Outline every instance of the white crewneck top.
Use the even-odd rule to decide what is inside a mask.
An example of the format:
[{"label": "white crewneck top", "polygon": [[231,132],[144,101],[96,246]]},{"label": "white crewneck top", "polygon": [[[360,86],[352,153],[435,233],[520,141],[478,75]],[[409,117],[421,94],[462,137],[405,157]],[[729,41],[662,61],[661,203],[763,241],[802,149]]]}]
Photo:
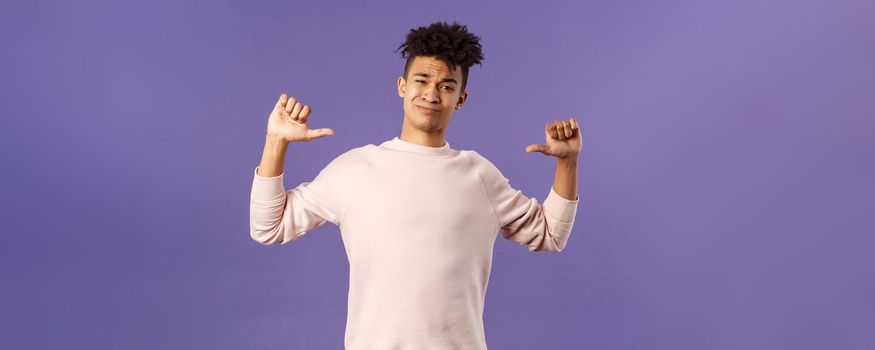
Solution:
[{"label": "white crewneck top", "polygon": [[327,222],[339,227],[350,266],[345,348],[349,350],[372,349],[487,349],[482,318],[484,302],[491,266],[494,242],[498,234],[535,252],[560,252],[565,246],[574,222],[579,197],[572,201],[561,197],[551,188],[542,204],[510,186],[508,179],[488,160],[473,150],[455,150],[446,142],[442,147],[429,147],[405,141],[397,137],[378,145],[368,144],[347,151],[333,160],[311,181],[286,190],[283,184],[283,174],[273,177],[260,177],[255,169],[250,206],[250,236],[261,244],[287,244]]}]

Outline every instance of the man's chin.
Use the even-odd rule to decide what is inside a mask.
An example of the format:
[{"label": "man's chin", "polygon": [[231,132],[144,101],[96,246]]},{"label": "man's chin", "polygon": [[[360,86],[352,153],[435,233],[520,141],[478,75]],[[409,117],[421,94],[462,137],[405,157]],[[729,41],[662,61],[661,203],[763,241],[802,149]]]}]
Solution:
[{"label": "man's chin", "polygon": [[419,130],[425,133],[435,133],[440,131],[446,126],[436,122],[431,122],[425,121],[427,122],[414,123],[414,127]]},{"label": "man's chin", "polygon": [[446,125],[443,121],[442,117],[438,116],[432,116],[424,115],[419,113],[415,113],[406,117],[408,124],[423,132],[430,133],[437,132],[443,129]]}]

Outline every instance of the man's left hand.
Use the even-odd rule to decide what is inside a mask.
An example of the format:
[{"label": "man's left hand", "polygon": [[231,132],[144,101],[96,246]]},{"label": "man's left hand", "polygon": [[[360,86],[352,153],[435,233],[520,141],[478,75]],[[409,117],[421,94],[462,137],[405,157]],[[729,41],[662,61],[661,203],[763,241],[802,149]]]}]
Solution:
[{"label": "man's left hand", "polygon": [[526,153],[538,152],[561,159],[576,159],[580,152],[582,142],[582,137],[579,125],[574,118],[565,121],[559,120],[549,123],[545,127],[546,144],[535,144],[529,145],[526,149]]}]

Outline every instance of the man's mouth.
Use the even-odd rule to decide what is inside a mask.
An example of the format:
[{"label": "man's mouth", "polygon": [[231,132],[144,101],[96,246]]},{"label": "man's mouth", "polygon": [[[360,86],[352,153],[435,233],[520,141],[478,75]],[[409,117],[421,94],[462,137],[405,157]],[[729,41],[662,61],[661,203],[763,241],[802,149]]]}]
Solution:
[{"label": "man's mouth", "polygon": [[438,114],[439,110],[434,109],[425,107],[418,105],[416,105],[416,108],[422,113],[430,115],[434,115]]}]

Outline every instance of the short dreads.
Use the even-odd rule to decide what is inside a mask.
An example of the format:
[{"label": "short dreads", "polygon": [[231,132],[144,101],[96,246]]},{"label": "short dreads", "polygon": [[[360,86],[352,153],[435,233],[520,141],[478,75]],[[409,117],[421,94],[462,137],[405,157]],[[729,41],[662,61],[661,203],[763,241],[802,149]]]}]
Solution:
[{"label": "short dreads", "polygon": [[413,59],[417,56],[434,56],[448,65],[452,72],[458,64],[462,69],[462,79],[461,88],[464,92],[467,81],[469,67],[475,64],[482,65],[483,55],[479,37],[468,32],[466,26],[454,22],[450,25],[445,22],[435,22],[426,27],[421,27],[411,30],[406,37],[405,42],[394,51],[402,50],[401,54],[402,58],[407,58],[404,71],[405,79]]}]

